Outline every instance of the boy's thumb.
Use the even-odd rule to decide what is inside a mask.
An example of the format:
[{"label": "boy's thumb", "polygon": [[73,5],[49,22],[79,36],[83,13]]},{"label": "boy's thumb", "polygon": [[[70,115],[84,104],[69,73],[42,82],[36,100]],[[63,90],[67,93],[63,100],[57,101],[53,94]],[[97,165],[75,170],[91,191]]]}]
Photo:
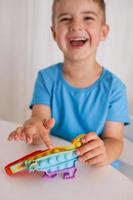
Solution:
[{"label": "boy's thumb", "polygon": [[45,120],[43,124],[46,129],[52,129],[54,127],[55,123],[55,119],[54,118],[50,118],[50,119],[46,121]]}]

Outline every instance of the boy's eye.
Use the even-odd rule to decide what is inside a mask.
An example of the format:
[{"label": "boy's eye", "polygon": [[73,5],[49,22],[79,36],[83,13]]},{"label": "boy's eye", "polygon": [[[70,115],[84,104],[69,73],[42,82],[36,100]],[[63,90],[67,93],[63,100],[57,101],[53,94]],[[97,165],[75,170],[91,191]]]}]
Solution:
[{"label": "boy's eye", "polygon": [[60,22],[64,22],[67,21],[65,22],[72,20],[69,18],[64,18],[60,19]]},{"label": "boy's eye", "polygon": [[87,22],[87,20],[90,21],[88,20],[93,21],[94,19],[95,18],[88,16],[87,16],[84,18]]}]

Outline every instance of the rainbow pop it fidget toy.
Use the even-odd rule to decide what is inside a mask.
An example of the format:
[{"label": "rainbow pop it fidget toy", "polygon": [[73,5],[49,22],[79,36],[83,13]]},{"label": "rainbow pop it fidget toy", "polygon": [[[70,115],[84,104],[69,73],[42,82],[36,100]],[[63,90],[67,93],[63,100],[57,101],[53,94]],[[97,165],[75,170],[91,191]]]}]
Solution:
[{"label": "rainbow pop it fidget toy", "polygon": [[5,170],[7,174],[11,176],[11,175],[15,174],[24,170],[28,170],[30,172],[38,171],[39,172],[44,172],[44,176],[50,177],[51,178],[55,177],[58,173],[63,173],[63,178],[65,179],[74,178],[77,170],[75,164],[78,159],[78,157],[76,153],[76,149],[81,146],[81,138],[85,135],[80,135],[72,141],[72,145],[71,146],[57,147],[53,148],[52,150],[36,151],[21,158],[5,166]]}]

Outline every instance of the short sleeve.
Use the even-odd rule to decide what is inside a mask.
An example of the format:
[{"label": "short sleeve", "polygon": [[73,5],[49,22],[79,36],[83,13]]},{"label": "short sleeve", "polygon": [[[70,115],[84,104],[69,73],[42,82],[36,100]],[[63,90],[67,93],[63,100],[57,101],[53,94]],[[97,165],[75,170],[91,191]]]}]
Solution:
[{"label": "short sleeve", "polygon": [[32,100],[29,106],[31,108],[34,106],[32,105],[42,104],[50,106],[50,93],[49,86],[50,88],[49,81],[48,82],[47,77],[44,77],[44,76],[40,71],[37,76],[35,84],[33,93]]},{"label": "short sleeve", "polygon": [[126,125],[130,123],[128,107],[128,103],[126,89],[125,85],[121,83],[121,84],[119,83],[118,85],[117,83],[111,92],[110,96],[110,100],[108,114],[107,121],[111,121],[120,122],[124,123]]}]

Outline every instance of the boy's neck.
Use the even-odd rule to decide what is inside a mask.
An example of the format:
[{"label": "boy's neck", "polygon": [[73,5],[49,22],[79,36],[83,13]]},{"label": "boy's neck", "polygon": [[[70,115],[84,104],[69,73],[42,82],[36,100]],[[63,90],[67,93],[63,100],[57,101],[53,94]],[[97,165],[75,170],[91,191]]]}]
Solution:
[{"label": "boy's neck", "polygon": [[65,59],[63,67],[63,71],[64,77],[70,84],[76,87],[86,87],[90,85],[96,81],[100,76],[102,72],[102,69],[100,65],[95,61],[83,61],[73,62]]}]

